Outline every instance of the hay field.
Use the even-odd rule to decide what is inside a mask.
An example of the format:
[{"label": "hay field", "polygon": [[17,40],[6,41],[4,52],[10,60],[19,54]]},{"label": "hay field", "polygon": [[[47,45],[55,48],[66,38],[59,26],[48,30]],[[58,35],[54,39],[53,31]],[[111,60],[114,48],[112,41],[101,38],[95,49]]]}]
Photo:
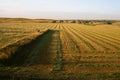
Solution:
[{"label": "hay field", "polygon": [[102,79],[111,80],[119,80],[120,78],[120,29],[119,25],[114,24],[110,25],[105,24],[101,25],[88,25],[73,23],[0,23],[0,65],[1,63],[0,72],[0,78],[9,79],[9,78],[14,79],[70,79],[81,80],[79,79],[88,80],[99,80],[97,79],[104,80]]}]

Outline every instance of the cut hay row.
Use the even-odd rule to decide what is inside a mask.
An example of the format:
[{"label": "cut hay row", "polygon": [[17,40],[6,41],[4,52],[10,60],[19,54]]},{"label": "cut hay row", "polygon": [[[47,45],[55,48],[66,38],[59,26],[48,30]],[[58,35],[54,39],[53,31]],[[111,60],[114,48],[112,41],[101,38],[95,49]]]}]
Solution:
[{"label": "cut hay row", "polygon": [[[76,29],[75,32],[76,32],[83,35],[85,37],[91,40],[94,38],[92,36],[91,38],[88,34],[82,33],[80,29]],[[113,55],[114,58],[112,59],[110,58],[109,60],[109,57],[106,57],[105,54],[102,56],[101,57],[103,57],[102,59],[105,58],[103,59],[107,61],[107,60],[111,61],[110,60],[112,61],[113,59],[113,61],[119,58],[118,57],[118,56]],[[91,60],[89,59],[98,60],[99,62],[100,58],[99,58],[95,57],[97,58],[92,58],[90,55],[89,57],[90,51],[88,55],[87,53],[88,57],[86,55],[86,61],[88,59],[89,62]],[[105,53],[107,51],[103,50],[101,51],[95,51],[95,53]],[[85,36],[88,35],[87,37]],[[81,59],[82,61],[82,56]],[[97,41],[96,39],[95,41]],[[92,42],[91,44],[93,44]],[[93,55],[96,55],[97,56],[96,54]],[[101,56],[98,56],[99,57],[100,57]],[[70,27],[70,26],[69,25],[69,27]],[[73,31],[74,31],[74,30],[73,29]],[[78,30],[78,31],[77,32],[77,30]],[[93,41],[94,43],[94,40]],[[101,43],[101,45],[102,45],[102,44]],[[103,48],[104,48],[104,47],[103,46]],[[109,53],[109,52],[108,51],[108,53]],[[92,52],[92,54],[93,54],[93,53]]]},{"label": "cut hay row", "polygon": [[[120,38],[119,35],[120,37],[120,29],[119,28],[117,29],[114,27],[113,26],[109,28],[110,27],[105,27],[103,26],[99,32],[102,33],[110,35],[114,37],[116,37]],[[99,29],[98,28],[98,30],[99,30]]]},{"label": "cut hay row", "polygon": [[60,24],[57,24],[57,25],[56,29],[60,29]]},{"label": "cut hay row", "polygon": [[[82,30],[81,30],[81,35],[83,33],[84,36],[88,36],[89,37],[89,39],[92,39],[93,42],[98,42],[96,44],[99,45],[107,50],[110,50],[111,48],[110,49],[108,45],[103,44],[103,42],[94,36],[92,36],[91,34],[88,33],[88,34],[87,33],[84,33],[82,32]],[[78,30],[78,29],[77,29]],[[79,32],[79,31],[78,32]]]},{"label": "cut hay row", "polygon": [[92,40],[91,44],[95,44],[94,45],[98,52],[101,51],[99,52],[109,50],[109,48],[105,46],[101,43],[99,43],[101,42],[97,40],[90,36],[86,34],[81,32],[81,29],[80,31],[77,29],[75,29],[75,31],[82,35],[86,38],[90,40],[91,42]]},{"label": "cut hay row", "polygon": [[[119,43],[120,39],[120,36],[119,38],[120,34],[119,36],[120,32],[119,34],[120,30],[120,29],[115,29],[115,25],[113,28],[113,26],[109,28],[110,27],[105,27],[103,26],[102,28],[98,28],[100,27],[98,26],[92,28],[92,26],[88,27],[81,27],[81,28],[86,30],[90,32],[93,32],[98,34],[109,38],[112,39],[118,40]],[[79,25],[79,27],[80,27],[80,26]],[[117,34],[117,32],[118,32],[118,33]]]},{"label": "cut hay row", "polygon": [[49,29],[56,29],[57,25],[58,24],[54,24],[50,26],[53,26]]},{"label": "cut hay row", "polygon": [[62,45],[63,59],[63,63],[70,62],[74,62],[75,59],[74,59],[77,54],[77,58],[78,57],[78,55],[80,60],[80,56],[81,50],[78,45],[78,43],[74,40],[72,39],[75,37],[73,37],[68,33],[64,31],[61,31],[61,40],[63,47]]},{"label": "cut hay row", "polygon": [[79,48],[80,52],[87,51],[90,49],[85,45],[83,45],[85,44],[81,42],[76,35],[73,34],[68,28],[69,27],[63,26],[66,32],[70,35],[69,38],[71,37],[75,42],[73,42],[77,44],[73,44],[75,45],[78,44],[76,45],[80,47]]},{"label": "cut hay row", "polygon": [[77,43],[73,38],[68,32],[65,32],[66,37],[68,38],[69,42],[71,45],[72,46],[70,46],[72,51],[70,52],[75,53],[81,53],[79,46],[78,47]]},{"label": "cut hay row", "polygon": [[59,30],[62,30],[62,24],[58,24],[59,26]]},{"label": "cut hay row", "polygon": [[76,56],[78,60],[79,58],[80,60],[80,55],[81,51],[84,51],[82,49],[86,50],[84,49],[86,48],[83,48],[81,49],[82,46],[78,46],[80,45],[78,41],[77,40],[76,41],[77,37],[72,35],[69,33],[68,34],[67,27],[63,25],[61,25],[62,29],[61,27],[61,40],[63,47],[62,45],[63,57],[63,63],[74,62],[76,59],[75,60]]},{"label": "cut hay row", "polygon": [[[104,43],[110,46],[111,50],[119,50],[120,49],[119,45],[115,44],[116,43],[107,39],[102,38],[102,37],[97,35],[93,33],[88,32],[86,33],[86,31],[84,31],[83,34],[87,34],[90,36],[94,38],[100,42]],[[104,44],[103,43],[103,45],[104,45]]]},{"label": "cut hay row", "polygon": [[[74,32],[85,40],[89,43],[94,47],[94,51],[101,51],[102,50],[103,52],[103,48],[99,47],[95,42],[96,41],[94,41],[89,38],[84,35],[86,34],[82,34],[81,29],[77,30],[79,29],[75,29],[71,28],[73,32]],[[70,25],[70,27],[71,27],[71,26]]]},{"label": "cut hay row", "polygon": [[[120,40],[118,39],[117,39],[107,36],[106,37],[104,33],[104,35],[101,33],[95,32],[88,30],[86,29],[88,28],[84,29],[82,27],[82,32],[86,33],[90,33],[94,35],[95,36],[102,38],[102,39],[110,42],[111,43],[120,44]],[[77,28],[76,27],[76,29],[77,29]]]},{"label": "cut hay row", "polygon": [[78,37],[78,38],[83,44],[84,42],[84,46],[85,45],[92,51],[96,50],[94,46],[92,45],[91,44],[91,43],[87,41],[84,37],[79,34],[71,29],[71,28],[68,27],[69,31],[69,32],[73,32],[71,33]]},{"label": "cut hay row", "polygon": [[[77,41],[74,39],[74,36],[69,33],[69,31],[65,31],[63,32],[64,34],[68,39],[71,46],[71,49],[73,53],[75,51],[75,53],[81,53],[81,50],[78,44],[77,44]],[[67,30],[68,28],[67,29],[65,28]],[[66,27],[66,26],[65,26]]]},{"label": "cut hay row", "polygon": [[[119,44],[117,47],[115,44],[111,44],[113,43],[108,41],[110,40],[107,40],[103,38],[102,38],[99,36],[93,33],[89,32],[86,30],[81,29],[80,31],[77,27],[76,31],[77,29],[79,33],[83,33],[83,35],[86,34],[85,37],[87,35],[96,40],[94,42],[98,41],[99,42],[106,43],[102,45],[104,46],[106,44],[112,46],[109,48],[114,49],[111,47],[113,47],[118,50],[119,50]],[[106,40],[106,41],[105,42],[105,40]]]}]

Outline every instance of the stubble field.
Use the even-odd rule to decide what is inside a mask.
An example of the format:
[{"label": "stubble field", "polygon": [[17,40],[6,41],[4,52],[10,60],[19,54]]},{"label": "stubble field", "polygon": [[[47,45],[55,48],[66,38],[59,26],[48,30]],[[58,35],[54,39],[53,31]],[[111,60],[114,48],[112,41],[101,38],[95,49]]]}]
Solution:
[{"label": "stubble field", "polygon": [[79,79],[86,80],[118,80],[120,79],[120,27],[116,25],[117,26],[109,25],[95,25],[97,26],[89,25],[78,24],[68,23],[0,23],[0,66],[1,64],[0,71],[0,78],[3,79],[56,79],[62,79],[81,80]]}]

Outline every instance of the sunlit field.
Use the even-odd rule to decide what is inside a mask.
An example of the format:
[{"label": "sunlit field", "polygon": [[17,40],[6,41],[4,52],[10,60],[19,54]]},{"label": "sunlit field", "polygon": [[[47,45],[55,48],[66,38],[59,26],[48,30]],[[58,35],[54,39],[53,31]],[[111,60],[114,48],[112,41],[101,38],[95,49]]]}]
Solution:
[{"label": "sunlit field", "polygon": [[112,24],[101,24],[103,23],[97,24],[92,24],[70,23],[0,23],[0,79],[32,79],[60,79],[83,80],[99,80],[97,79],[104,80],[119,80],[120,78],[120,32],[119,21],[118,23]]}]

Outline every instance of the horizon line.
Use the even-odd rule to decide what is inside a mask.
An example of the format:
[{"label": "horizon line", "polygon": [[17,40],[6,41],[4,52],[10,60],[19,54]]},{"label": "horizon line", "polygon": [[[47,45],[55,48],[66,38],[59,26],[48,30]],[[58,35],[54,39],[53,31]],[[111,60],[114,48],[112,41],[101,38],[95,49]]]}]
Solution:
[{"label": "horizon line", "polygon": [[112,22],[112,20],[116,21],[120,21],[120,19],[60,19],[48,18],[36,18],[24,17],[0,17],[0,19],[4,18],[8,19],[6,18],[11,19],[18,19],[16,18],[21,19],[33,19],[34,20],[39,19],[52,20],[111,20]]}]

